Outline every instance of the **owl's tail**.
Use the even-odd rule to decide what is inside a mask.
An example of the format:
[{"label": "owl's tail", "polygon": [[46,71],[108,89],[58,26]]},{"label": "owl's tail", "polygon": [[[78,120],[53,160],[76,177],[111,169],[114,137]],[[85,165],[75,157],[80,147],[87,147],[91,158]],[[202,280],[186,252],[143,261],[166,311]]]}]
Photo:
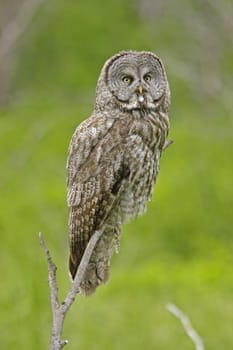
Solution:
[{"label": "owl's tail", "polygon": [[[110,263],[110,259],[113,253],[114,249],[118,252],[119,248],[120,240],[121,225],[119,224],[114,226],[112,225],[106,226],[105,231],[97,243],[94,249],[86,270],[84,276],[83,280],[80,286],[80,292],[85,295],[92,295],[95,291],[98,286],[107,282],[109,278]],[[83,255],[85,250],[85,249],[81,251],[79,248],[79,254],[72,255],[72,251],[69,260],[69,269],[73,280],[76,274]]]}]

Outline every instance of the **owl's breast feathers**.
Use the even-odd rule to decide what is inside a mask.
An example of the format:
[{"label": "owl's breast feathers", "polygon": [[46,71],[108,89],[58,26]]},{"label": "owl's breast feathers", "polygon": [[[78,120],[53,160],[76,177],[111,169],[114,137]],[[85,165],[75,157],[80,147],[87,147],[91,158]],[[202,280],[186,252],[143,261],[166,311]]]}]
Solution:
[{"label": "owl's breast feathers", "polygon": [[[137,114],[130,113],[122,115],[118,112],[118,118],[109,118],[103,115],[94,115],[85,121],[76,129],[70,144],[67,165],[67,183],[68,191],[67,198],[69,210],[70,265],[70,271],[73,279],[75,275],[85,249],[92,234],[104,225],[108,225],[107,235],[103,236],[102,243],[98,242],[100,247],[107,240],[107,245],[112,245],[115,233],[119,236],[122,223],[130,218],[139,214],[145,210],[146,202],[150,198],[159,168],[159,160],[168,130],[168,118],[160,115],[145,114],[141,116]],[[108,247],[105,253],[98,253],[98,245],[93,254],[99,255],[103,254],[108,261],[112,252]],[[104,274],[99,273],[99,281],[97,285],[108,279]]]},{"label": "owl's breast feathers", "polygon": [[169,123],[167,115],[143,112],[134,111],[129,119],[128,132],[123,142],[125,142],[124,163],[127,164],[130,170],[130,175],[125,187],[122,191],[121,196],[120,206],[123,218],[122,221],[127,221],[133,217],[141,214],[145,211],[147,202],[151,197],[154,185],[156,181],[159,170],[159,164],[160,158],[165,141],[168,134],[169,127]]}]

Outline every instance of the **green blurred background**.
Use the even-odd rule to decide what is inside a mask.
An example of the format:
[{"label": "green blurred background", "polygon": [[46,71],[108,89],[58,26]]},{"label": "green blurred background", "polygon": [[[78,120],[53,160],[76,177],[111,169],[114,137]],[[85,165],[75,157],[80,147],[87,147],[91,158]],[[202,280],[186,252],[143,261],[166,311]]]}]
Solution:
[{"label": "green blurred background", "polygon": [[[233,100],[232,91],[233,55],[232,34],[233,1],[196,1],[111,0],[81,1],[49,0],[42,2],[28,22],[11,51],[0,60],[5,76],[0,83],[3,92],[0,110],[0,157],[1,161],[0,184],[1,190],[0,213],[1,246],[0,263],[1,275],[0,302],[0,349],[48,349],[51,321],[46,259],[39,244],[38,232],[42,231],[57,265],[60,300],[64,297],[70,285],[67,270],[68,250],[66,192],[66,160],[68,144],[75,127],[91,113],[94,104],[96,83],[101,67],[107,58],[118,51],[126,49],[151,50],[163,59],[171,86],[172,104],[170,112],[171,128],[170,136],[176,141],[162,156],[160,175],[153,198],[145,215],[124,226],[120,253],[112,258],[110,283],[99,288],[92,298],[78,297],[65,320],[64,337],[70,339],[66,349],[110,350],[153,349],[194,349],[193,345],[180,324],[166,309],[166,304],[171,301],[188,314],[205,343],[207,349],[233,349],[233,257],[233,218],[232,153],[233,145],[232,128]],[[0,34],[8,33],[6,2],[2,0],[0,4]],[[11,9],[17,8],[10,15],[16,18],[24,1],[12,1]]]}]

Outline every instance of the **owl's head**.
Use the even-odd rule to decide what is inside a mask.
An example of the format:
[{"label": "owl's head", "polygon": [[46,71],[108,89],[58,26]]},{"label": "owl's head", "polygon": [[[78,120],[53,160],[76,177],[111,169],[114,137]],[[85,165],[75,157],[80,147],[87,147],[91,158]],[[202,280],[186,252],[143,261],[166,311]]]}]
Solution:
[{"label": "owl's head", "polygon": [[160,109],[167,113],[170,102],[170,92],[165,70],[162,61],[154,54],[150,52],[125,51],[119,53],[107,60],[102,70],[97,84],[96,105],[102,109],[110,104],[119,106],[119,108],[130,111],[143,109],[156,110]]}]

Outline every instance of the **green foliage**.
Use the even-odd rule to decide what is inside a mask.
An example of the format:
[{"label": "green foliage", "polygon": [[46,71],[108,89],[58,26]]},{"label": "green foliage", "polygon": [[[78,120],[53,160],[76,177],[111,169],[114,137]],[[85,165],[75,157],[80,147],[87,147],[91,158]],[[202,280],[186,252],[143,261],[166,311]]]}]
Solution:
[{"label": "green foliage", "polygon": [[[2,349],[43,349],[48,348],[51,321],[47,280],[47,265],[38,240],[38,232],[42,231],[57,265],[60,297],[64,297],[69,285],[67,270],[67,257],[68,253],[65,166],[68,143],[76,125],[90,114],[93,105],[95,84],[101,67],[106,58],[119,50],[132,48],[153,50],[166,60],[161,53],[169,47],[173,50],[181,50],[180,36],[187,45],[187,35],[175,18],[169,22],[165,16],[156,32],[152,24],[144,24],[137,14],[135,4],[129,1],[64,1],[60,0],[44,6],[25,35],[12,92],[15,102],[0,113],[1,202],[0,207],[1,249],[0,261],[2,280],[0,292],[1,314],[0,336]],[[232,226],[233,193],[232,180],[232,151],[233,147],[232,130],[232,121],[223,101],[210,98],[197,99],[188,83],[173,74],[168,74],[172,89],[171,136],[176,142],[164,152],[161,164],[161,171],[154,195],[146,214],[124,227],[120,254],[113,257],[110,282],[90,298],[79,297],[69,313],[65,323],[64,335],[70,342],[66,349],[125,349],[192,349],[193,345],[184,333],[181,325],[164,309],[167,302],[173,302],[187,313],[209,349],[230,349],[233,343],[232,326],[233,321]],[[226,69],[232,69],[232,65],[226,55]]]}]

